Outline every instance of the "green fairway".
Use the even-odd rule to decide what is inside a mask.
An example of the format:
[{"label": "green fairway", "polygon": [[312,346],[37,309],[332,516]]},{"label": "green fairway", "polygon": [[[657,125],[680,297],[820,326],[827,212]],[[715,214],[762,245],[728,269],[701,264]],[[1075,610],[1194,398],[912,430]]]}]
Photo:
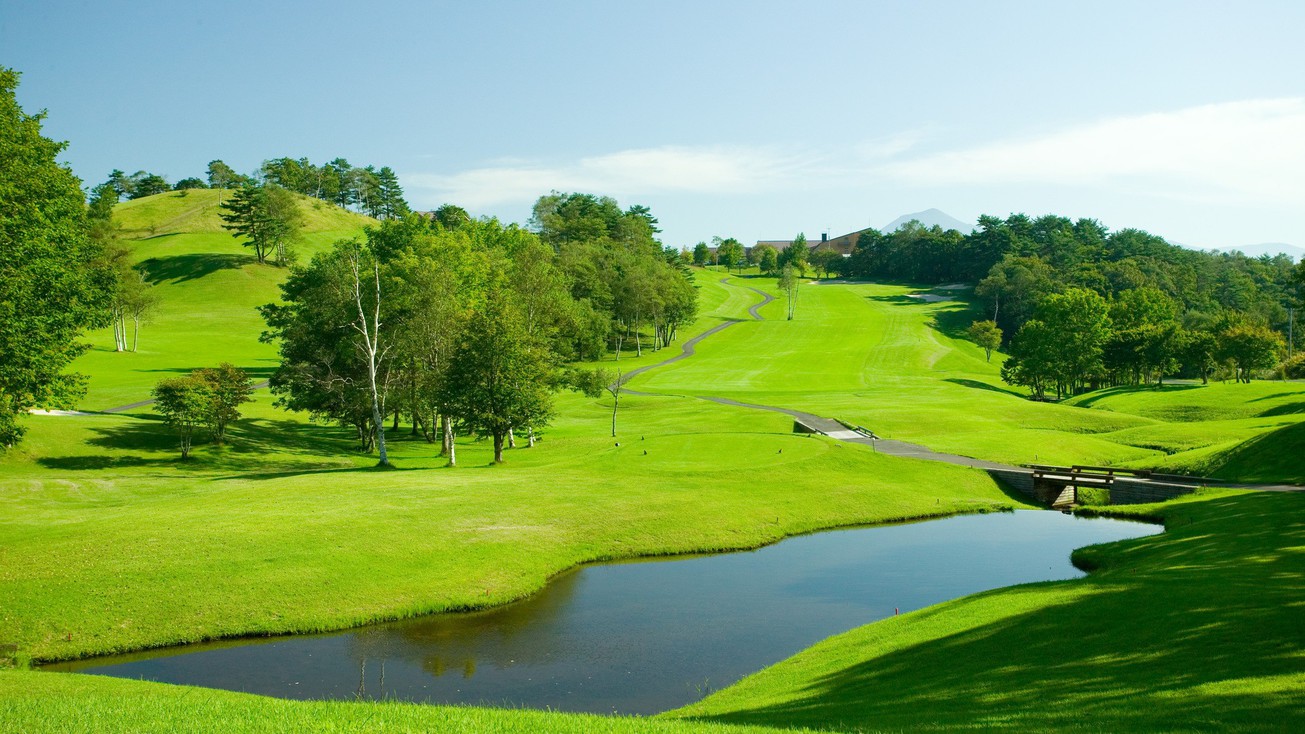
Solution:
[{"label": "green fairway", "polygon": [[[680,353],[682,343],[696,334],[730,323],[697,345],[696,354],[631,380],[630,389],[657,394],[621,396],[617,439],[609,437],[611,399],[561,393],[556,418],[536,448],[509,450],[506,465],[492,466],[490,444],[461,437],[458,468],[446,468],[436,445],[408,436],[407,427],[388,438],[397,471],[376,471],[347,431],[274,409],[263,390],[231,429],[229,446],[198,445],[193,461],[177,461],[176,437],[146,407],[121,415],[28,417],[25,442],[0,456],[0,643],[17,646],[16,661],[55,660],[247,634],[326,631],[373,621],[503,603],[538,590],[551,576],[582,562],[660,554],[751,548],[794,533],[847,525],[1027,506],[981,471],[875,454],[870,448],[792,433],[792,418],[772,412],[714,404],[701,396],[722,396],[754,404],[794,407],[940,450],[1013,463],[1059,462],[1161,466],[1266,481],[1301,481],[1305,389],[1299,382],[1107,390],[1057,404],[1033,403],[1003,384],[981,350],[958,336],[974,316],[968,302],[912,299],[915,289],[899,285],[804,285],[795,321],[784,321],[782,297],[771,280],[696,269],[700,314],[673,346],[601,362],[622,372],[657,364]],[[997,590],[843,635],[679,714],[781,726],[890,728],[984,725],[1075,728],[1071,708],[1085,705],[1113,726],[1150,728],[1191,705],[1201,720],[1261,727],[1250,703],[1220,719],[1208,701],[1262,700],[1270,713],[1291,706],[1290,685],[1299,683],[1300,496],[1209,496],[1146,511],[1165,516],[1172,530],[1163,536],[1080,554],[1106,570],[1086,581]],[[284,269],[256,265],[234,238],[213,227],[216,192],[173,193],[122,204],[123,223],[163,302],[137,354],[113,354],[108,331],[90,336],[97,345],[76,367],[92,377],[85,408],[102,409],[146,399],[159,378],[228,360],[262,378],[275,366],[275,348],[257,341],[263,322],[253,307],[275,299]],[[585,731],[598,719],[522,712],[362,703],[298,703],[77,675],[0,673],[0,721],[39,731],[46,721],[89,721],[86,730],[441,727],[514,731]],[[304,257],[339,237],[358,233],[369,219],[327,208],[315,209]],[[1127,625],[1137,609],[1186,610],[1174,654],[1155,653],[1155,625]],[[1262,632],[1253,654],[1269,660],[1267,668],[1225,662],[1238,649],[1234,634],[1251,625]],[[701,731],[699,722],[600,720],[611,731]],[[1075,670],[1044,674],[1066,638],[1085,639]],[[1144,687],[1142,668],[1114,662],[1133,648],[1170,684]],[[762,310],[765,321],[752,321],[749,286],[781,296]],[[1184,677],[1201,650],[1221,661],[1205,677]],[[1130,715],[1125,693],[1138,687],[1146,710]],[[1275,588],[1236,602],[1230,595],[1256,584]],[[997,649],[1020,649],[1009,671]],[[1218,605],[1196,604],[1219,585]]]},{"label": "green fairway", "polygon": [[[881,436],[923,444],[936,450],[1011,463],[1074,463],[1156,467],[1246,479],[1247,461],[1230,462],[1224,453],[1251,438],[1296,425],[1305,418],[1305,383],[1258,382],[1251,384],[1170,385],[1164,389],[1117,389],[1088,394],[1061,404],[1035,403],[999,380],[1000,354],[987,363],[982,350],[959,335],[977,315],[966,300],[927,301],[912,297],[919,289],[894,285],[809,285],[801,288],[796,320],[786,321],[780,299],[763,309],[766,321],[741,324],[702,344],[694,358],[636,378],[631,389],[678,394],[723,396],[746,402],[795,408],[865,426]],[[1305,464],[1283,461],[1255,468],[1256,480],[1305,483]],[[775,292],[773,280],[757,278],[735,281]],[[1305,451],[1298,438],[1283,449]]]},{"label": "green fairway", "polygon": [[857,629],[830,639],[671,716],[718,722],[896,731],[954,729],[1140,731],[1294,731],[1305,721],[1305,659],[1301,652],[1305,621],[1300,609],[1305,595],[1305,496],[1297,494],[1209,495],[1164,505],[1130,508],[1133,512],[1164,517],[1166,534],[1080,550],[1075,559],[1097,571],[1083,580],[1026,585],[979,594]]}]

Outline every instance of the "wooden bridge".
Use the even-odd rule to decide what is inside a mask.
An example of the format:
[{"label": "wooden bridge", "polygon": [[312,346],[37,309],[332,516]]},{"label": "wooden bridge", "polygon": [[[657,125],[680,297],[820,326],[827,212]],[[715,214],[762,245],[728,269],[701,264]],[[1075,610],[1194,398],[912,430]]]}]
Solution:
[{"label": "wooden bridge", "polygon": [[1033,497],[1056,508],[1079,504],[1079,491],[1084,488],[1105,490],[1107,502],[1113,504],[1128,504],[1158,501],[1193,492],[1198,487],[1216,481],[1204,478],[1162,474],[1151,471],[1088,465],[1058,466],[1026,463],[1025,468],[1031,471]]}]

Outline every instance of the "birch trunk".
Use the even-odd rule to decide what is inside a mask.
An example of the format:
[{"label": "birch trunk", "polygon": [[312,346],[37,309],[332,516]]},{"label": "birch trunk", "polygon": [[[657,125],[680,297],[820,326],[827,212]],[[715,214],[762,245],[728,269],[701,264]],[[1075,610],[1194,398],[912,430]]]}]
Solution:
[{"label": "birch trunk", "polygon": [[354,298],[358,311],[358,320],[353,325],[363,338],[363,350],[367,357],[368,378],[372,401],[372,413],[378,451],[378,466],[390,466],[385,441],[384,411],[377,383],[377,369],[379,361],[383,356],[379,340],[381,292],[378,265],[374,264],[375,302],[370,319],[364,308],[361,292],[361,279],[357,254],[350,258],[354,279]]}]

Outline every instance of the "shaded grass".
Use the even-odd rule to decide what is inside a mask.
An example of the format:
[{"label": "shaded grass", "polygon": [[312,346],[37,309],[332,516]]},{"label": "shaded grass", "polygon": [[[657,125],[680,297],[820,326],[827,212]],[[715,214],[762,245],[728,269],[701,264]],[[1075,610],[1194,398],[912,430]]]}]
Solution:
[{"label": "shaded grass", "polygon": [[1305,635],[1305,557],[1305,495],[1209,493],[1180,502],[1124,509],[1123,513],[1164,518],[1166,534],[1079,550],[1075,562],[1096,571],[1086,579],[1026,585],[984,593],[863,627],[833,638],[672,715],[704,721],[847,729],[922,730],[977,728],[1015,731],[1056,729],[1200,731],[1214,729],[1289,731],[1305,727],[1305,664],[1299,646]]}]

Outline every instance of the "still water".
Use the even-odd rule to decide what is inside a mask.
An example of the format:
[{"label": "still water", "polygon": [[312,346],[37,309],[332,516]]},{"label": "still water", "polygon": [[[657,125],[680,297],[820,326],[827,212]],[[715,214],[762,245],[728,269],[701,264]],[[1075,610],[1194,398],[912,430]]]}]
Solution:
[{"label": "still water", "polygon": [[452,702],[575,711],[650,714],[684,705],[834,634],[877,620],[979,591],[1026,582],[1081,577],[1068,560],[1074,547],[1155,534],[1158,526],[1107,519],[1084,519],[1049,511],[1020,511],[826,532],[794,538],[751,552],[586,566],[556,578],[543,591],[523,601],[489,611],[438,615],[323,635],[242,640],[54,665],[50,669],[187,684],[299,699],[385,698],[440,703]]}]

